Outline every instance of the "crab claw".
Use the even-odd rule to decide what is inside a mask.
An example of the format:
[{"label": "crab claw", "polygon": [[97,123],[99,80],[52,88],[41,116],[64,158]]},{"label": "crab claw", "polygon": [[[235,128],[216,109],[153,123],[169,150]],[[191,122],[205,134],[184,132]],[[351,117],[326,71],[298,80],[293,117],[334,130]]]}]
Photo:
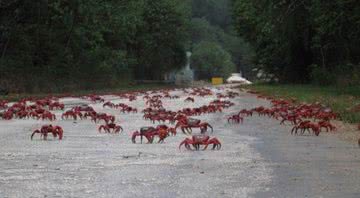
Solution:
[{"label": "crab claw", "polygon": [[319,136],[320,132],[321,131],[317,130],[314,132],[316,136]]},{"label": "crab claw", "polygon": [[213,149],[213,151],[216,147],[217,150],[220,150],[222,145],[221,145],[220,141],[218,144],[214,144]]},{"label": "crab claw", "polygon": [[181,150],[181,147],[184,143],[185,145],[185,146],[188,150],[192,150],[190,146],[189,147],[189,143],[193,142],[192,141],[191,139],[187,138],[185,140],[181,142],[179,146],[179,150]]},{"label": "crab claw", "polygon": [[221,148],[221,143],[217,138],[213,138],[209,140],[206,144],[203,150],[206,150],[209,144],[213,144],[213,149],[212,147],[213,151],[216,147],[217,150],[220,150]]},{"label": "crab claw", "polygon": [[98,128],[98,132],[101,133],[101,129],[104,129],[104,126],[102,125]]},{"label": "crab claw", "polygon": [[123,128],[120,126],[116,126],[113,131],[115,132],[113,133],[119,133],[123,131]]},{"label": "crab claw", "polygon": [[296,134],[295,130],[297,129],[297,126],[294,126],[291,131],[291,134],[295,133]]},{"label": "crab claw", "polygon": [[59,127],[57,128],[57,132],[59,136],[59,140],[62,140],[63,136],[63,129]]},{"label": "crab claw", "polygon": [[211,129],[212,134],[213,132],[213,127],[209,124],[208,125]]},{"label": "crab claw", "polygon": [[133,132],[132,138],[132,142],[135,143],[136,143],[135,139],[137,138],[135,137],[140,135],[139,131],[134,131],[136,132]]},{"label": "crab claw", "polygon": [[32,141],[34,135],[37,133],[41,133],[40,130],[36,130],[32,133],[31,138]]},{"label": "crab claw", "polygon": [[181,146],[186,143],[186,138],[185,140],[181,142],[179,146],[179,150],[181,150]]},{"label": "crab claw", "polygon": [[177,124],[176,122],[175,129],[176,131],[178,127],[179,128],[181,125],[181,123],[179,121]]}]

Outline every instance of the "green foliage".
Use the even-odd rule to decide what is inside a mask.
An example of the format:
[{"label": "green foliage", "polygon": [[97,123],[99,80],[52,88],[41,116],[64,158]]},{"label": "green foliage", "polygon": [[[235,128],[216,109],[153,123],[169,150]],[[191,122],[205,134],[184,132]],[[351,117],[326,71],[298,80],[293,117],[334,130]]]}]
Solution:
[{"label": "green foliage", "polygon": [[184,1],[178,0],[136,0],[130,1],[74,0],[70,1],[60,0],[44,1],[16,0],[5,0],[0,2],[0,87],[4,86],[15,92],[60,91],[83,88],[112,87],[131,80],[135,77],[145,77],[137,74],[147,70],[146,76],[150,79],[159,79],[164,72],[182,65],[184,61],[186,43],[188,39],[186,31],[190,15],[190,9]]},{"label": "green foliage", "polygon": [[193,0],[192,3],[192,10],[193,10],[192,14],[193,18],[203,18],[211,24],[211,25],[218,26],[225,30],[230,27],[231,23],[231,13],[229,8],[230,4],[230,0]]},{"label": "green foliage", "polygon": [[192,18],[190,25],[190,30],[192,43],[198,43],[202,41],[209,41],[216,42],[217,40],[217,33],[215,28],[204,18]]},{"label": "green foliage", "polygon": [[[199,60],[194,60],[195,63],[205,63],[210,66],[203,76],[209,76],[219,72],[225,77],[231,72],[239,70],[249,73],[253,65],[253,51],[246,41],[235,36],[230,9],[230,0],[136,0],[128,1],[124,0],[110,1],[94,0],[90,1],[82,0],[41,0],[37,1],[23,0],[2,0],[0,4],[0,87],[5,87],[14,92],[58,92],[76,89],[86,89],[104,87],[115,87],[120,84],[128,83],[135,79],[161,80],[164,73],[182,67],[185,62],[185,50],[195,51]],[[205,53],[210,53],[206,56],[215,55],[214,59],[204,62]],[[199,46],[208,47],[211,49],[199,49]]]},{"label": "green foliage", "polygon": [[[325,1],[321,0],[303,1],[291,0],[287,1],[279,0],[272,1],[250,0],[232,0],[233,15],[236,28],[240,36],[244,37],[255,49],[257,63],[263,66],[266,71],[277,74],[283,82],[309,82],[310,78],[321,79],[325,81],[336,68],[350,63],[354,65],[358,65],[360,61],[360,24],[360,5],[359,1],[353,0],[342,1],[344,0]],[[322,66],[311,71],[311,64]]]},{"label": "green foliage", "polygon": [[339,65],[334,68],[328,69],[324,67],[321,67],[317,65],[312,65],[311,68],[311,78],[313,83],[319,85],[337,85],[340,87],[345,87],[359,85],[360,83],[360,70],[359,66],[350,64],[345,64],[347,65]]},{"label": "green foliage", "polygon": [[335,68],[333,73],[336,74],[336,84],[341,87],[346,87],[359,85],[360,83],[360,69],[359,65],[347,64],[345,65],[337,65]]},{"label": "green foliage", "polygon": [[[254,66],[253,61],[253,50],[245,41],[237,36],[231,23],[231,17],[230,0],[197,0],[192,2],[192,17],[190,28],[192,47],[194,52],[199,53],[201,50],[202,56],[192,56],[193,61],[191,62],[198,63],[204,61],[204,57],[213,55],[213,51],[225,51],[230,57],[230,59],[226,59],[225,64],[218,65],[215,67],[224,67],[220,69],[228,72],[222,75],[227,78],[230,71],[235,72],[241,70],[246,77],[250,77],[251,70]],[[209,78],[213,74],[210,67],[208,72],[202,70],[200,71],[196,71],[198,78]],[[211,43],[213,48],[200,50],[199,46],[207,47],[203,43]],[[194,70],[201,69],[197,65]],[[214,62],[214,60],[210,60],[207,62]],[[212,53],[207,55],[203,53]],[[198,58],[202,60],[195,60]]]},{"label": "green foliage", "polygon": [[199,43],[194,46],[193,51],[192,65],[195,69],[199,78],[205,78],[209,79],[211,77],[228,77],[230,73],[235,72],[235,66],[231,60],[231,55],[221,47],[221,46],[214,42],[204,42]]},{"label": "green foliage", "polygon": [[138,35],[139,42],[137,43],[136,48],[138,54],[140,66],[141,67],[137,69],[143,72],[139,74],[143,79],[149,76],[158,79],[162,79],[162,74],[175,68],[179,68],[185,64],[185,46],[187,39],[186,29],[188,28],[187,23],[188,19],[186,13],[183,9],[187,8],[184,6],[177,7],[182,4],[180,0],[178,1],[163,0],[153,1],[147,0],[144,6],[144,11],[142,15],[143,19],[143,25]]},{"label": "green foliage", "polygon": [[335,83],[336,81],[336,75],[322,67],[320,67],[317,65],[312,65],[311,75],[311,79],[314,84],[319,85],[330,85]]}]

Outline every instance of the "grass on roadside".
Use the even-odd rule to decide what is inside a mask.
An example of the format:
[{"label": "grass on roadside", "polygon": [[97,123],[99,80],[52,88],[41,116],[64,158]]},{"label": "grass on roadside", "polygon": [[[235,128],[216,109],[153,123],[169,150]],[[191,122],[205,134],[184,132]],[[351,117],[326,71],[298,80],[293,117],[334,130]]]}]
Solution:
[{"label": "grass on roadside", "polygon": [[155,84],[145,84],[127,85],[123,85],[113,89],[103,89],[72,91],[64,93],[44,93],[28,94],[24,93],[20,94],[10,94],[6,96],[0,96],[0,100],[17,101],[23,98],[43,98],[50,95],[55,96],[61,96],[68,95],[77,96],[81,96],[89,94],[93,94],[104,95],[114,93],[119,93],[131,91],[135,91],[154,90],[168,88],[172,88],[176,87],[175,85],[167,84],[159,84],[153,83]]},{"label": "grass on roadside", "polygon": [[355,112],[351,109],[360,104],[360,86],[348,87],[323,87],[311,85],[280,85],[258,84],[254,85],[247,86],[245,87],[259,92],[266,95],[281,98],[296,98],[300,102],[306,102],[308,103],[319,102],[330,107],[339,114],[341,120],[346,122],[353,123],[360,123],[360,112]]}]

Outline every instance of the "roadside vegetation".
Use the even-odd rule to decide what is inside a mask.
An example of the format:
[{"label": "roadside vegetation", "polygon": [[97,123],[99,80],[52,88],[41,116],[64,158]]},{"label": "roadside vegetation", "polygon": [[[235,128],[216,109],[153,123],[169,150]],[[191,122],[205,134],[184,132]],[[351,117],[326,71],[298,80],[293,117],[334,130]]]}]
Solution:
[{"label": "roadside vegetation", "polygon": [[[270,96],[290,98],[295,98],[300,102],[318,102],[330,107],[339,114],[340,120],[351,123],[360,123],[360,112],[356,112],[354,108],[360,104],[360,3],[356,0],[342,0],[324,1],[320,0],[304,1],[291,0],[287,1],[279,0],[268,1],[250,0],[232,0],[233,21],[239,36],[254,49],[254,70],[256,78],[250,80],[256,83],[249,88]],[[257,84],[257,83],[271,82],[277,84]]]},{"label": "roadside vegetation", "polygon": [[0,2],[0,88],[6,88],[12,93],[66,92],[72,90],[81,90],[111,88],[116,88],[130,82],[134,79],[149,80],[160,80],[163,73],[182,67],[185,62],[185,52],[188,39],[187,33],[188,25],[191,15],[191,9],[188,2],[180,0],[156,0],[111,1],[93,0],[89,1],[79,0],[30,1],[26,0],[5,0]]},{"label": "roadside vegetation", "polygon": [[280,83],[311,83],[321,85],[336,85],[351,86],[360,84],[360,2],[357,0],[333,0],[329,1],[317,0],[308,1],[304,0],[290,0],[286,1],[282,0],[265,1],[257,0],[232,0],[232,6],[234,19],[234,23],[239,34],[244,40],[250,43],[255,50],[256,55],[254,60],[258,68],[274,75],[279,79]]},{"label": "roadside vegetation", "polygon": [[290,85],[268,84],[253,84],[255,85],[245,86],[245,87],[259,92],[262,94],[269,96],[273,96],[279,98],[286,98],[288,99],[293,98],[297,99],[297,102],[302,102],[313,103],[318,102],[332,108],[336,112],[339,114],[340,120],[351,123],[360,123],[360,112],[355,111],[356,106],[360,105],[360,86],[339,87],[337,86],[326,86],[304,85]]},{"label": "roadside vegetation", "polygon": [[161,81],[167,73],[177,71],[185,65],[186,58],[185,51],[193,51],[192,65],[198,80],[208,79],[214,75],[228,76],[228,74],[235,71],[248,60],[249,46],[238,36],[233,28],[230,5],[230,0],[155,0],[110,1],[94,0],[90,1],[80,0],[55,0],[51,1],[5,0],[0,2],[0,88],[6,89],[13,93],[31,93],[64,92],[72,90],[81,90],[111,88],[117,88],[137,80]]}]

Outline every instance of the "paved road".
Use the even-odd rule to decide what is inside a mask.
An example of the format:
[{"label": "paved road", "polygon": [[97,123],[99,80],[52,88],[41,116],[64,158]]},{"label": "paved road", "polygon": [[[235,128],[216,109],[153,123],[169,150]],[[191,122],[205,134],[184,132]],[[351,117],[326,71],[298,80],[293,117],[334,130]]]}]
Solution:
[{"label": "paved road", "polygon": [[[246,119],[243,125],[231,125],[226,123],[225,116],[244,108],[250,108],[261,105],[269,105],[266,101],[257,99],[249,94],[241,93],[240,97],[233,100],[237,105],[222,113],[210,114],[199,118],[210,123],[215,127],[214,135],[222,141],[223,146],[220,151],[202,151],[194,152],[178,149],[178,145],[186,136],[182,134],[167,138],[165,144],[131,144],[130,133],[144,126],[152,125],[149,121],[142,120],[142,114],[121,114],[111,109],[103,109],[100,104],[91,104],[97,111],[115,114],[126,131],[119,135],[98,134],[95,124],[88,121],[55,121],[65,129],[65,137],[63,141],[55,141],[30,140],[31,131],[47,122],[28,120],[0,121],[0,197],[360,197],[360,157],[358,148],[338,140],[330,135],[296,137],[289,135],[289,127],[280,126],[276,120],[256,116]],[[186,95],[179,91],[171,93],[182,96],[177,100],[163,99],[166,109],[177,110],[185,107],[193,107],[207,104],[215,98],[195,98],[196,103],[183,103]],[[69,107],[76,104],[89,102],[75,98],[61,99]],[[134,102],[125,102],[142,110],[145,106],[144,101],[140,98]],[[106,99],[117,103],[126,101],[113,96],[106,96]]]},{"label": "paved road", "polygon": [[[360,151],[357,145],[339,140],[334,134],[321,133],[320,137],[308,136],[294,136],[290,135],[291,126],[279,126],[279,121],[271,119],[256,117],[252,117],[245,122],[238,134],[251,136],[256,138],[255,144],[251,144],[252,148],[259,152],[265,163],[272,173],[271,182],[265,186],[267,190],[263,190],[251,195],[255,197],[324,197],[349,197],[353,198],[360,197]],[[240,100],[245,107],[264,102],[263,100],[256,100],[251,96],[245,94]],[[340,133],[346,132],[344,131],[337,131]]]}]

